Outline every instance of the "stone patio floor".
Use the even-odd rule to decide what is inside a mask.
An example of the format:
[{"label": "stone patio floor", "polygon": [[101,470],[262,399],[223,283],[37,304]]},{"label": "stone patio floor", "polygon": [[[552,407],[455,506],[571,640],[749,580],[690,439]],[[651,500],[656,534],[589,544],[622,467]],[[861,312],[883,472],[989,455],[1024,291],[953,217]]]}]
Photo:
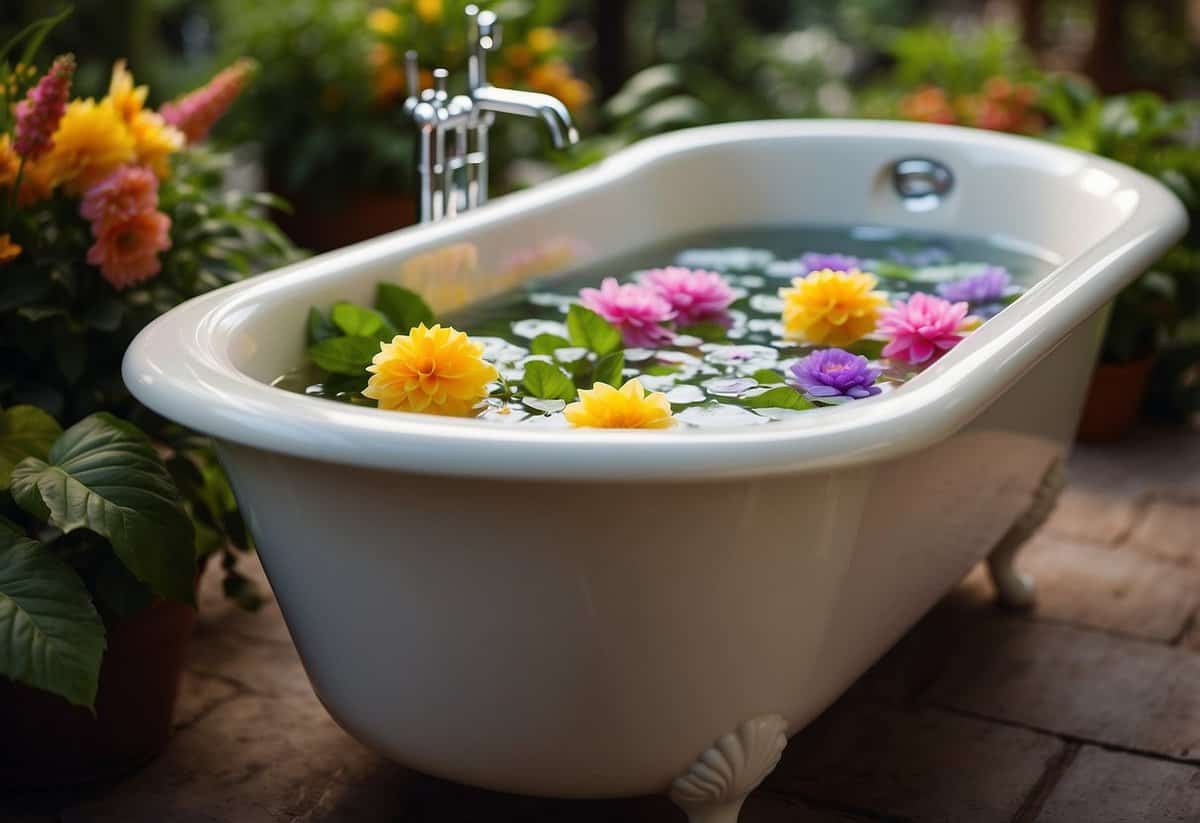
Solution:
[{"label": "stone patio floor", "polygon": [[[1147,430],[1116,446],[1080,447],[1070,463],[1071,483],[1052,519],[1024,552],[1021,565],[1037,576],[1040,600],[1031,614],[997,610],[982,570],[973,572],[830,710],[790,742],[781,765],[744,807],[743,823],[853,823],[859,821],[950,823],[1198,823],[1200,807],[1200,432]],[[277,608],[246,615],[226,605],[209,579],[181,698],[175,738],[164,754],[137,775],[72,796],[31,795],[7,803],[13,823],[307,822],[524,823],[623,821],[665,823],[684,819],[664,798],[575,803],[521,798],[468,789],[412,773],[367,751],[329,719],[309,688]]]}]

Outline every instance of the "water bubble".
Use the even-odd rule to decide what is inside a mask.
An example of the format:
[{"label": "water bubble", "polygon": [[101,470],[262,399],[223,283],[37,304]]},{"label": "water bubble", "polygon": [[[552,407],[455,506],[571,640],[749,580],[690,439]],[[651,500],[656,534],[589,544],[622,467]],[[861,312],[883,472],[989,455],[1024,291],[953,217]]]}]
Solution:
[{"label": "water bubble", "polygon": [[677,264],[681,266],[729,271],[743,271],[765,267],[775,259],[775,255],[766,249],[736,248],[700,249],[691,249],[681,252],[676,258]]},{"label": "water bubble", "polygon": [[765,314],[778,315],[783,311],[784,305],[783,299],[775,295],[759,293],[752,296],[749,301],[750,308],[760,313]]},{"label": "water bubble", "polygon": [[765,268],[765,273],[770,277],[790,280],[795,278],[805,276],[808,272],[807,266],[800,260],[787,260],[785,261],[774,261]]},{"label": "water bubble", "polygon": [[535,318],[529,318],[516,321],[511,324],[513,333],[521,337],[531,339],[536,337],[540,334],[550,334],[562,337],[568,337],[568,332],[565,324],[557,321]]},{"label": "water bubble", "polygon": [[699,387],[692,385],[680,385],[672,389],[666,393],[667,400],[673,404],[686,404],[702,402],[707,399],[705,394]]},{"label": "water bubble", "polygon": [[737,378],[721,377],[705,381],[702,385],[706,391],[713,395],[735,397],[758,385],[758,381],[752,378],[741,377]]},{"label": "water bubble", "polygon": [[525,397],[522,401],[524,405],[537,411],[546,414],[551,414],[560,412],[566,407],[566,402],[561,399],[546,399],[531,397]]},{"label": "water bubble", "polygon": [[708,405],[690,407],[675,415],[677,420],[688,425],[705,428],[736,427],[765,424],[770,422],[769,418],[758,415],[753,412],[737,406],[713,402]]}]

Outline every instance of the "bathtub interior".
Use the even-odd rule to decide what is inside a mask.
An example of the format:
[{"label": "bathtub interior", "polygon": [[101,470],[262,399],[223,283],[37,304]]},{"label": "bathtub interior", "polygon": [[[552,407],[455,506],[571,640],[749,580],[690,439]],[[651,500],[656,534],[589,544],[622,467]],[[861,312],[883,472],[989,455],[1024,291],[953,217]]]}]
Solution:
[{"label": "bathtub interior", "polygon": [[[400,283],[421,293],[441,313],[538,278],[615,258],[668,239],[719,230],[787,225],[830,226],[867,225],[988,240],[1056,264],[1072,260],[1118,228],[1135,209],[1139,195],[1096,159],[1022,140],[980,141],[962,130],[945,130],[940,140],[898,124],[893,135],[846,139],[836,133],[779,134],[765,123],[758,128],[738,126],[745,139],[685,143],[676,151],[670,137],[619,156],[592,169],[495,202],[489,209],[441,225],[404,231],[303,263],[280,275],[289,277],[288,288],[273,289],[272,277],[260,278],[263,299],[243,299],[224,320],[231,323],[227,362],[256,381],[267,382],[302,361],[304,317],[311,305],[326,306],[341,298],[369,303],[378,280]],[[932,157],[947,166],[955,176],[955,188],[935,209],[913,210],[895,192],[890,178],[894,162],[909,157]]]}]

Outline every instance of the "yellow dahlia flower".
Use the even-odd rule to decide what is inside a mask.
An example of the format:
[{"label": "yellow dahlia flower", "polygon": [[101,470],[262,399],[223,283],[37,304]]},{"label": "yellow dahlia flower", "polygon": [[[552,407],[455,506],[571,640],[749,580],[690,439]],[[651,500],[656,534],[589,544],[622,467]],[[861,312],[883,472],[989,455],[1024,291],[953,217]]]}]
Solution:
[{"label": "yellow dahlia flower", "polygon": [[395,35],[401,30],[403,23],[403,18],[393,10],[389,8],[376,8],[369,12],[367,19],[368,28],[379,35]]},{"label": "yellow dahlia flower", "polygon": [[441,19],[443,11],[443,4],[442,0],[416,0],[415,5],[415,9],[418,16],[423,22],[429,23],[433,23],[437,22]]},{"label": "yellow dahlia flower", "polygon": [[169,124],[156,112],[144,108],[148,86],[135,86],[132,74],[127,69],[124,61],[117,61],[114,65],[107,99],[127,126],[134,142],[137,162],[149,167],[159,179],[163,179],[170,173],[169,156],[183,147],[186,141],[182,132]]},{"label": "yellow dahlia flower", "polygon": [[391,342],[383,342],[367,371],[372,373],[363,395],[376,400],[380,409],[429,413],[453,416],[470,416],[488,393],[487,384],[498,377],[497,370],[482,358],[483,347],[470,341],[467,335],[452,328],[434,325],[431,329],[422,324],[411,330],[408,335],[396,335]]},{"label": "yellow dahlia flower", "polygon": [[846,346],[874,331],[880,313],[886,302],[886,294],[873,290],[879,282],[874,275],[854,269],[848,272],[823,269],[793,280],[791,288],[781,288],[778,295],[784,300],[783,319],[785,336],[817,345]]},{"label": "yellow dahlia flower", "polygon": [[644,388],[638,379],[634,378],[626,382],[619,390],[607,384],[597,382],[591,390],[579,390],[579,402],[568,405],[563,412],[567,420],[572,426],[600,428],[665,428],[672,425],[672,410],[665,394],[658,392],[646,394]]},{"label": "yellow dahlia flower", "polygon": [[112,101],[107,99],[99,103],[89,99],[70,102],[53,138],[53,148],[40,160],[48,178],[55,185],[63,185],[72,194],[80,193],[105,177],[118,166],[136,160],[136,147],[134,138]]}]

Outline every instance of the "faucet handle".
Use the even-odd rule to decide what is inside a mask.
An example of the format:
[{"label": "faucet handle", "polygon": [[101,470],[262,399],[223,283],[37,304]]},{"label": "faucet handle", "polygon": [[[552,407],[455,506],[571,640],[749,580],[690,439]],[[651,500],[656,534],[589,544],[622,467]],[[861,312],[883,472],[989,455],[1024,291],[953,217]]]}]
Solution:
[{"label": "faucet handle", "polygon": [[479,47],[484,51],[497,51],[501,44],[501,37],[502,27],[495,12],[488,10],[478,11],[475,20]]}]

